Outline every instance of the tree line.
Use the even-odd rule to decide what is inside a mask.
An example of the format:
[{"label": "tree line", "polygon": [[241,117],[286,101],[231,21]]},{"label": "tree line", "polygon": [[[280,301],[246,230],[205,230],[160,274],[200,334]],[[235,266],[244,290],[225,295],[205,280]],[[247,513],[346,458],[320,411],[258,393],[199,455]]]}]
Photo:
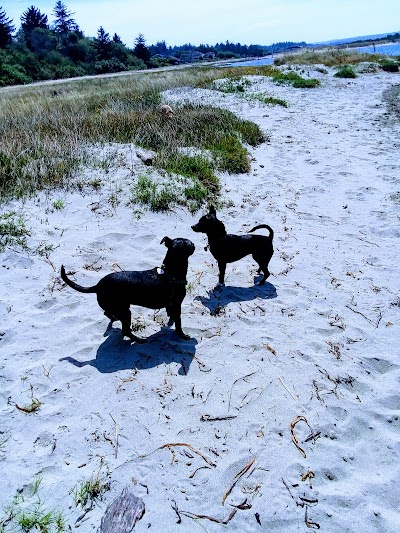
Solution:
[{"label": "tree line", "polygon": [[213,45],[203,44],[196,46],[189,43],[179,46],[167,46],[164,40],[148,47],[144,37],[140,32],[136,38],[132,48],[128,47],[116,32],[112,37],[101,25],[95,37],[86,37],[75,20],[74,15],[62,1],[58,0],[53,8],[51,24],[47,15],[32,5],[23,12],[20,18],[20,27],[16,28],[16,23],[8,17],[4,9],[0,5],[0,86],[29,83],[33,81],[73,77],[155,67],[179,63],[188,51],[197,51],[203,54],[210,52],[218,58],[227,59],[235,57],[262,56],[307,43],[280,43],[270,46],[248,45],[226,42]]}]

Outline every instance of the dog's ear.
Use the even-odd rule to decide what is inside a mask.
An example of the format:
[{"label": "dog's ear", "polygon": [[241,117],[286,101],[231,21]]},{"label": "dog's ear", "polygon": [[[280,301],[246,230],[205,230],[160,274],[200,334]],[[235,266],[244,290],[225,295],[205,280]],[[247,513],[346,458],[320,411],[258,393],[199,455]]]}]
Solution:
[{"label": "dog's ear", "polygon": [[172,239],[171,239],[167,236],[166,236],[161,240],[160,244],[165,244],[165,245],[168,249],[172,244]]},{"label": "dog's ear", "polygon": [[215,205],[210,205],[209,210],[209,214],[214,215],[215,217],[216,213],[216,210],[214,206]]}]

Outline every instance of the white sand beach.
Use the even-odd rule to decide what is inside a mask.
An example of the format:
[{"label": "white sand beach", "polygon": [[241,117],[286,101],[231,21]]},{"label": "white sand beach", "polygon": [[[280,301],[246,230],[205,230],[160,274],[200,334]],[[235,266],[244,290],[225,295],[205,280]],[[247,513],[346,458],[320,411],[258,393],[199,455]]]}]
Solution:
[{"label": "white sand beach", "polygon": [[[61,511],[67,524],[84,532],[96,531],[107,507],[126,485],[145,503],[145,513],[134,532],[304,532],[315,528],[325,532],[394,533],[400,531],[400,366],[399,351],[400,301],[399,254],[400,218],[400,121],[387,112],[381,93],[399,82],[399,75],[384,72],[363,74],[353,80],[334,78],[331,71],[324,75],[310,68],[309,75],[322,78],[321,88],[295,89],[262,78],[251,88],[286,100],[290,107],[270,106],[214,91],[184,88],[165,93],[165,102],[177,109],[180,101],[210,101],[260,125],[271,139],[250,152],[252,159],[250,174],[220,176],[226,205],[217,213],[230,233],[243,233],[257,224],[268,224],[276,231],[270,277],[263,287],[255,286],[256,265],[250,257],[227,266],[226,286],[213,292],[219,271],[203,236],[190,229],[204,212],[193,215],[181,208],[171,213],[156,213],[128,204],[132,168],[137,177],[147,170],[132,146],[117,148],[125,165],[98,176],[104,186],[72,192],[53,191],[3,207],[3,212],[13,210],[23,215],[30,232],[27,250],[12,248],[0,253],[0,463],[2,474],[0,513],[19,495],[22,508],[38,500],[28,495],[36,478],[41,478],[40,499],[44,509]],[[160,242],[164,236],[190,238],[197,248],[189,260],[188,291],[183,306],[182,327],[192,340],[183,341],[167,326],[166,312],[132,307],[133,321],[147,344],[135,344],[122,339],[119,321],[110,328],[93,294],[81,294],[64,285],[58,274],[63,263],[77,283],[88,287],[113,270],[140,270],[160,266],[166,250]],[[87,513],[73,503],[73,490],[100,470],[111,486]],[[42,402],[39,409],[29,414],[16,408],[30,404],[33,397]],[[62,199],[65,209],[54,209],[53,201]]]}]

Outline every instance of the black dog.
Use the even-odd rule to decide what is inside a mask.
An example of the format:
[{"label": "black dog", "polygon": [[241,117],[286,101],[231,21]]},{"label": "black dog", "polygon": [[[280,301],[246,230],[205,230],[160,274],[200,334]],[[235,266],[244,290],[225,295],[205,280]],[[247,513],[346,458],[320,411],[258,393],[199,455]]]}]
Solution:
[{"label": "black dog", "polygon": [[183,333],[181,325],[181,305],[186,293],[186,278],[188,266],[188,258],[194,253],[195,247],[190,240],[182,238],[171,239],[165,236],[161,241],[168,249],[161,269],[156,268],[145,271],[123,271],[109,274],[100,280],[94,287],[82,287],[67,277],[64,266],[61,267],[61,277],[65,283],[77,291],[85,293],[96,293],[98,303],[106,315],[111,321],[120,320],[122,324],[122,334],[137,342],[146,342],[133,335],[131,328],[131,318],[130,305],[137,305],[153,309],[165,308],[170,319],[169,325],[175,324],[176,333],[183,339],[187,340],[191,338]]},{"label": "black dog", "polygon": [[224,224],[216,218],[216,211],[214,206],[210,206],[209,213],[201,217],[198,223],[191,227],[196,232],[206,233],[208,239],[208,243],[211,253],[218,262],[219,270],[219,283],[224,284],[225,271],[227,263],[234,262],[250,254],[259,265],[258,273],[264,272],[264,276],[258,284],[263,285],[270,274],[268,267],[269,262],[273,254],[273,242],[274,231],[267,225],[259,225],[250,230],[249,233],[261,228],[265,228],[269,230],[269,236],[255,235],[239,235],[227,234]]}]

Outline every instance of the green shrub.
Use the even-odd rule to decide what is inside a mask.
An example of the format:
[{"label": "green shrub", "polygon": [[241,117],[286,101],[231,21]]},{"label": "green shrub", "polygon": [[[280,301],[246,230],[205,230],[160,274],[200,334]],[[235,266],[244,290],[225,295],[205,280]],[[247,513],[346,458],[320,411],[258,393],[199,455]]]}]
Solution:
[{"label": "green shrub", "polygon": [[31,83],[33,80],[26,73],[20,65],[14,66],[8,64],[0,65],[0,86],[5,86],[10,85]]},{"label": "green shrub", "polygon": [[273,97],[260,93],[258,94],[253,95],[253,98],[261,102],[262,103],[272,105],[279,105],[284,107],[288,107],[288,105],[286,101],[282,99]]},{"label": "green shrub", "polygon": [[234,76],[220,83],[216,83],[212,84],[212,88],[225,93],[244,93],[246,89],[251,86],[251,81],[246,78],[239,76]]},{"label": "green shrub", "polygon": [[219,192],[220,186],[218,178],[214,175],[214,167],[213,162],[209,159],[201,155],[196,155],[192,156],[181,154],[177,152],[162,151],[156,158],[155,165],[166,170],[169,174],[176,174],[199,181],[208,192],[209,197],[210,196]]},{"label": "green shrub", "polygon": [[389,60],[385,60],[380,63],[380,67],[383,68],[381,69],[387,72],[399,72],[399,65],[397,62]]},{"label": "green shrub", "polygon": [[221,137],[219,143],[214,147],[217,160],[217,165],[219,170],[237,174],[249,172],[250,168],[249,159],[247,151],[240,141],[237,136],[228,134]]},{"label": "green shrub", "polygon": [[334,75],[334,77],[343,78],[355,78],[357,77],[356,72],[355,72],[353,67],[349,65],[343,65]]},{"label": "green shrub", "polygon": [[303,78],[296,72],[289,72],[285,73],[278,70],[273,76],[274,81],[279,84],[286,84],[291,85],[295,88],[314,88],[320,86],[320,80],[313,78],[307,79]]},{"label": "green shrub", "polygon": [[179,193],[173,185],[169,183],[163,184],[156,182],[147,176],[141,176],[131,190],[131,202],[147,205],[152,211],[167,211],[179,203],[180,199]]},{"label": "green shrub", "polygon": [[24,219],[19,215],[14,212],[0,214],[0,253],[8,246],[26,246],[26,237],[29,233],[26,227]]}]

